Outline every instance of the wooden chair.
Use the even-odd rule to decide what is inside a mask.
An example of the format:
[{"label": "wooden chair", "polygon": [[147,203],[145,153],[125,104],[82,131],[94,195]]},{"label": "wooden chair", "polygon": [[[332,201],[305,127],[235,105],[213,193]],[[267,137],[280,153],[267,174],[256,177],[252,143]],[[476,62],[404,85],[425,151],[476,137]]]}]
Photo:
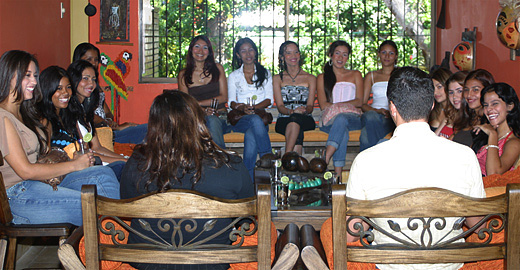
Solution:
[{"label": "wooden chair", "polygon": [[[385,264],[390,263],[402,264],[421,263],[459,263],[500,259],[504,259],[506,269],[520,269],[520,184],[508,184],[506,194],[490,198],[478,199],[468,197],[447,190],[436,188],[419,188],[399,193],[379,200],[365,201],[346,198],[344,185],[334,185],[332,203],[334,266],[335,270],[347,269],[347,261]],[[418,225],[416,230],[426,236],[414,242],[402,235],[396,237],[402,242],[398,244],[370,245],[365,239],[374,237],[375,230],[383,234],[390,234],[372,222],[371,218],[385,218],[390,225],[393,218],[406,218],[410,224]],[[453,238],[447,237],[436,243],[429,242],[427,235],[432,231],[436,230],[435,226],[445,221],[444,217],[464,217],[467,216],[484,216],[482,220],[467,231]],[[360,218],[371,226],[373,230],[361,231],[357,234],[363,239],[363,246],[347,246],[347,224],[346,215],[351,217],[348,219]],[[484,238],[481,243],[455,243],[453,242],[475,232],[480,232]],[[505,232],[505,243],[489,243],[498,232]],[[460,219],[455,224],[456,230],[461,227],[464,219]],[[393,231],[401,231],[398,227],[393,226]]]},{"label": "wooden chair", "polygon": [[[0,269],[3,269],[5,260],[5,268],[11,270],[15,268],[17,240],[18,237],[60,237],[60,241],[64,241],[69,234],[73,224],[42,224],[16,225],[11,223],[13,218],[10,208],[2,175],[0,172],[0,202],[1,206],[0,213]],[[2,153],[0,151],[0,166],[4,165]]]},{"label": "wooden chair", "polygon": [[[86,269],[99,269],[102,260],[144,263],[167,264],[192,264],[258,262],[258,269],[271,269],[270,242],[271,223],[270,200],[271,190],[268,185],[259,185],[257,197],[238,200],[226,200],[204,195],[195,191],[185,190],[170,190],[164,193],[151,194],[132,199],[122,200],[115,200],[97,196],[94,186],[84,186],[82,190],[83,229],[85,240]],[[123,235],[119,229],[110,228],[110,224],[118,224],[131,233],[132,229],[121,220],[123,217],[141,221],[145,219],[183,219],[187,220],[198,219],[232,218],[231,229],[236,224],[247,219],[255,223],[256,229],[247,233],[236,228],[232,233],[241,236],[256,232],[258,236],[258,246],[225,245],[191,244],[182,245],[178,243],[160,242],[148,242],[144,244],[121,244]],[[66,243],[59,248],[60,259],[66,269],[85,269],[77,257],[74,248]],[[296,245],[288,245],[286,250],[281,252],[279,263],[274,264],[272,269],[291,269],[295,261],[293,253],[298,254],[299,250]],[[101,233],[114,237],[113,243],[103,244],[98,241]],[[183,234],[174,226],[170,226],[168,233]],[[111,219],[103,226],[101,221]],[[71,237],[77,238],[79,234],[74,233]],[[196,224],[202,226],[207,224]]]}]

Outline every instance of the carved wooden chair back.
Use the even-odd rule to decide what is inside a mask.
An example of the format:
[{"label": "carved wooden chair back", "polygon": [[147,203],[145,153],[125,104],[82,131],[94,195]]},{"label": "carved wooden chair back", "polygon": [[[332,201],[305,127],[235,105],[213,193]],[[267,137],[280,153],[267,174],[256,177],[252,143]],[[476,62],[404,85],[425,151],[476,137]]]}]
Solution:
[{"label": "carved wooden chair back", "polygon": [[[520,184],[508,184],[506,194],[490,198],[476,199],[438,188],[422,188],[414,189],[376,200],[357,200],[346,197],[344,185],[334,185],[333,190],[333,235],[334,265],[335,269],[347,269],[347,261],[388,264],[447,263],[458,263],[487,260],[504,259],[507,269],[520,269],[520,209]],[[363,246],[347,246],[347,223],[353,219],[362,220],[370,225],[373,229],[367,231],[361,230],[356,234],[361,237]],[[453,227],[446,225],[449,217],[467,217],[470,216],[483,216],[482,220],[472,227],[462,233],[449,234],[445,231],[458,230],[463,226],[464,218],[456,218]],[[394,238],[396,244],[374,245],[369,244],[377,235],[383,235]],[[481,242],[477,243],[459,241],[475,231],[482,235]],[[373,218],[381,218],[385,220],[393,232],[386,231],[375,223]],[[505,232],[505,243],[490,243],[495,235]],[[445,237],[431,241],[431,233],[440,229]],[[398,224],[393,222],[397,218],[404,218],[408,228],[402,230]],[[415,231],[422,235],[421,239],[407,238],[406,232]],[[349,221],[344,216],[349,216]]]},{"label": "carved wooden chair back", "polygon": [[[162,264],[190,264],[258,262],[258,269],[270,269],[270,229],[271,223],[270,200],[270,187],[265,185],[259,185],[256,197],[238,200],[226,200],[208,196],[189,190],[170,190],[163,193],[151,194],[132,199],[122,200],[115,200],[97,196],[95,186],[82,186],[82,200],[83,222],[85,241],[86,263],[87,269],[99,269],[101,260]],[[212,219],[233,219],[229,227],[212,235],[216,236],[223,233],[228,234],[231,240],[236,236],[240,239],[255,232],[258,234],[258,246],[204,244],[205,239],[199,239],[183,242],[182,228],[189,231],[188,227],[199,226],[210,232],[212,228]],[[159,235],[167,233],[172,235],[171,239],[182,239],[168,241],[160,237],[153,239],[137,232],[119,218],[127,218],[139,223],[148,228],[162,228],[162,232],[153,232]],[[119,244],[125,236],[121,231],[111,225],[117,224],[130,233],[142,238],[145,244]],[[112,240],[110,244],[103,244],[99,242],[99,233],[109,235]],[[244,221],[255,223],[255,229],[245,233]],[[197,219],[211,219],[204,224],[197,224]],[[240,229],[236,229],[236,224],[243,224]],[[147,222],[157,222],[157,224],[147,224]]]}]

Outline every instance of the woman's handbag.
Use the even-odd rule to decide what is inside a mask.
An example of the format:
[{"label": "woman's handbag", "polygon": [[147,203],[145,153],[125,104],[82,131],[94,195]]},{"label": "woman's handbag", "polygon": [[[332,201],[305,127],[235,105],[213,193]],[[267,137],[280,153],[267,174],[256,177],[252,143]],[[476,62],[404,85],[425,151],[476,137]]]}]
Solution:
[{"label": "woman's handbag", "polygon": [[322,114],[320,121],[321,126],[326,126],[332,124],[336,116],[343,113],[355,113],[353,114],[361,115],[362,113],[361,109],[357,108],[353,105],[349,103],[333,103],[333,104],[325,109]]},{"label": "woman's handbag", "polygon": [[[245,111],[238,110],[236,109],[232,109],[227,115],[228,122],[233,126],[237,124],[240,119],[247,114]],[[262,108],[257,108],[259,109],[254,109],[254,113],[258,115],[263,121],[264,125],[268,125],[272,123],[273,119],[273,118],[272,114],[267,112],[266,110]]]},{"label": "woman's handbag", "polygon": [[[38,158],[37,163],[44,164],[52,164],[64,162],[69,161],[70,159],[66,152],[63,150],[59,148],[53,147],[46,155]],[[65,176],[66,175],[61,175],[63,176],[58,176],[50,179],[44,180],[44,182],[52,186],[55,191],[58,189],[57,187],[61,182]]]}]

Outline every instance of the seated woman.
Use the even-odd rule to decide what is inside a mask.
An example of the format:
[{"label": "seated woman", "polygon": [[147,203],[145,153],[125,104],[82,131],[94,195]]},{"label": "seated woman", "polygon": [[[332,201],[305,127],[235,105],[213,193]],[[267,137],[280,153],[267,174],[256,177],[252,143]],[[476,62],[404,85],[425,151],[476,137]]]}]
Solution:
[{"label": "seated woman", "polygon": [[463,89],[464,81],[468,73],[465,72],[460,71],[453,74],[447,79],[445,89],[444,87],[445,94],[448,98],[449,102],[447,102],[443,109],[445,116],[440,125],[435,132],[437,135],[445,137],[465,145],[471,146],[472,142],[472,138],[470,132],[471,128],[469,125],[470,118],[466,110],[464,110],[466,103],[465,99],[463,97]]},{"label": "seated woman", "polygon": [[[397,45],[391,40],[386,40],[379,46],[377,54],[383,68],[367,73],[364,79],[364,92],[362,109],[364,114],[361,117],[362,127],[360,137],[360,152],[375,145],[389,133],[395,129],[395,124],[390,116],[388,104],[388,100],[386,94],[388,84],[388,80],[395,67],[398,55]],[[371,92],[373,95],[372,104],[368,104]]]},{"label": "seated woman", "polygon": [[477,157],[479,161],[482,173],[485,176],[495,174],[501,174],[514,168],[514,166],[520,155],[520,103],[517,95],[514,89],[509,85],[505,83],[497,83],[487,86],[482,90],[480,99],[486,119],[486,123],[475,126],[476,134],[483,133],[487,135],[487,145],[482,145],[486,142],[476,141],[477,145],[473,147],[481,147],[477,153]]},{"label": "seated woman", "polygon": [[[47,145],[48,139],[46,129],[39,121],[36,103],[41,98],[41,94],[37,78],[39,74],[38,64],[35,58],[27,52],[14,50],[4,53],[0,59],[0,127],[0,149],[6,162],[0,169],[3,176],[11,211],[13,215],[13,224],[71,223],[78,226],[82,224],[81,207],[81,196],[80,192],[82,185],[93,184],[97,186],[98,192],[101,196],[119,199],[119,184],[113,172],[109,168],[101,166],[92,166],[94,161],[92,154],[88,152],[71,161],[52,164],[42,164],[36,163],[39,157],[47,154],[48,149]],[[55,190],[43,181],[66,174]]]},{"label": "seated woman", "polygon": [[[112,128],[115,142],[120,143],[130,143],[137,144],[142,142],[147,131],[147,124],[138,125],[134,123],[126,122],[120,125],[114,120],[114,116],[105,101],[105,93],[101,89],[99,92],[99,101],[98,106],[95,110],[94,121],[96,127],[108,126]],[[73,56],[73,61],[81,60],[85,60],[91,63],[97,71],[98,71],[101,57],[99,49],[91,43],[81,43],[75,48]]]},{"label": "seated woman", "polygon": [[319,75],[317,79],[318,99],[320,107],[323,111],[322,118],[323,125],[320,129],[325,132],[329,133],[326,151],[325,161],[329,163],[330,159],[334,158],[334,169],[337,175],[341,175],[342,169],[345,165],[349,135],[349,131],[361,129],[361,107],[363,103],[363,80],[361,74],[358,70],[350,70],[345,67],[352,52],[350,44],[344,41],[339,40],[334,42],[330,45],[328,50],[329,62],[324,65],[324,73]]},{"label": "seated woman", "polygon": [[[486,87],[494,83],[495,83],[494,79],[491,73],[483,69],[478,69],[470,72],[464,82],[463,95],[467,105],[466,105],[465,109],[470,119],[469,125],[473,128],[485,122],[484,111],[481,102],[481,91]],[[485,142],[487,138],[484,133],[476,134],[472,130],[472,148],[476,153]],[[476,143],[476,141],[480,141],[480,143]]]},{"label": "seated woman", "polygon": [[[136,147],[124,170],[121,185],[121,198],[132,198],[152,192],[163,192],[169,189],[184,189],[193,190],[213,196],[225,199],[238,199],[250,197],[255,195],[254,186],[240,157],[225,152],[213,142],[205,123],[205,113],[194,98],[187,94],[180,91],[168,91],[155,98],[150,110],[148,123],[149,127],[145,143]],[[198,220],[199,225],[195,231],[191,233],[182,230],[184,244],[201,232],[205,220]],[[224,233],[206,243],[231,244],[228,234]],[[196,265],[189,269],[228,269],[230,265]],[[158,237],[149,231],[145,231],[139,224],[132,222],[132,227],[147,236],[158,240]],[[139,269],[161,269],[159,265],[130,264]],[[220,219],[215,225],[216,231],[228,224],[228,219]],[[142,239],[130,235],[128,243],[139,243]],[[159,232],[156,220],[149,222],[155,232]],[[171,232],[158,236],[171,242]],[[207,232],[201,236],[203,240],[208,234]]]},{"label": "seated woman", "polygon": [[[227,103],[228,95],[226,75],[223,66],[215,62],[213,49],[210,41],[207,36],[200,35],[193,38],[189,46],[186,56],[186,67],[180,71],[177,78],[179,90],[192,95],[205,110],[206,114],[206,123],[212,138],[218,146],[225,149],[224,134],[229,132],[225,123],[227,111],[224,105]],[[216,110],[212,107],[215,99],[219,104]]]},{"label": "seated woman", "polygon": [[[450,71],[443,68],[438,68],[431,73],[430,76],[433,82],[435,91],[434,94],[435,101],[433,110],[430,114],[429,121],[430,128],[434,131],[436,131],[445,119],[445,110],[449,102],[447,97],[446,92],[447,87],[446,82],[452,73]],[[452,135],[452,130],[445,130],[445,133],[440,133],[443,137],[447,138]]]},{"label": "seated woman", "polygon": [[[103,163],[107,163],[114,171],[119,180],[126,158],[102,146],[96,134],[96,129],[94,128],[94,112],[97,107],[99,95],[99,89],[97,80],[98,76],[97,70],[88,62],[84,60],[78,60],[69,65],[67,72],[70,82],[72,90],[68,106],[63,111],[61,118],[63,126],[63,130],[79,139],[83,139],[83,143],[88,143],[89,148],[93,151],[94,155],[100,158]],[[88,133],[93,136],[90,142],[85,142],[85,135]],[[68,143],[62,142],[64,148]],[[53,89],[47,89],[49,92]]]},{"label": "seated woman", "polygon": [[285,152],[295,151],[302,155],[302,151],[304,136],[304,131],[315,130],[315,122],[312,116],[314,105],[316,86],[316,77],[304,71],[301,67],[303,63],[298,44],[292,41],[286,41],[280,45],[278,58],[280,73],[273,77],[273,88],[275,103],[280,114],[277,120],[275,128],[276,132],[285,136]]},{"label": "seated woman", "polygon": [[232,65],[235,70],[229,75],[228,84],[228,100],[230,108],[246,113],[235,125],[226,125],[226,129],[230,128],[235,132],[245,133],[244,138],[244,164],[250,173],[251,179],[254,179],[254,172],[255,162],[258,155],[262,156],[272,151],[270,139],[268,133],[268,126],[264,125],[262,118],[254,113],[254,109],[261,109],[266,108],[271,105],[273,98],[273,88],[271,73],[258,62],[258,49],[254,42],[248,38],[243,38],[237,41],[233,51],[233,56]]}]

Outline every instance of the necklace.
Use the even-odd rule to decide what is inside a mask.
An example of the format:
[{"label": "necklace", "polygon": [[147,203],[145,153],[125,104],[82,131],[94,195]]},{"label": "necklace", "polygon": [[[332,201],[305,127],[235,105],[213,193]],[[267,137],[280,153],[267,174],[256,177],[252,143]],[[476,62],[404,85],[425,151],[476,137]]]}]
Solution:
[{"label": "necklace", "polygon": [[508,133],[507,133],[503,136],[498,139],[498,141],[500,141],[508,136],[511,132],[510,130]]},{"label": "necklace", "polygon": [[[201,72],[199,75],[199,82],[203,83],[205,79],[209,77],[210,76],[205,75],[204,72]],[[203,76],[204,74],[204,78]]]},{"label": "necklace", "polygon": [[295,80],[299,74],[301,70],[301,68],[300,68],[295,76],[293,78],[291,75],[289,72],[290,71],[287,71],[288,75],[292,80],[292,82],[295,82]]}]

